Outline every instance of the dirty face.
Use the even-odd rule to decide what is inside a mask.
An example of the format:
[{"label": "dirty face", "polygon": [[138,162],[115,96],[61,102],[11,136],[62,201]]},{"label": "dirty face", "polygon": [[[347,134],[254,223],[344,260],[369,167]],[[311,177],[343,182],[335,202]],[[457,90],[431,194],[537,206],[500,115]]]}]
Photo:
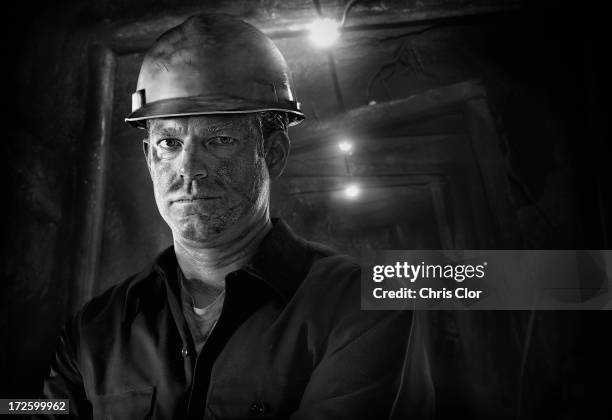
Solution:
[{"label": "dirty face", "polygon": [[156,202],[161,215],[171,229],[175,237],[203,243],[213,241],[232,228],[239,232],[241,227],[268,215],[270,180],[266,159],[266,145],[262,138],[259,122],[255,114],[236,116],[201,116],[150,120],[148,125],[149,137],[144,142],[144,150],[153,185]]}]

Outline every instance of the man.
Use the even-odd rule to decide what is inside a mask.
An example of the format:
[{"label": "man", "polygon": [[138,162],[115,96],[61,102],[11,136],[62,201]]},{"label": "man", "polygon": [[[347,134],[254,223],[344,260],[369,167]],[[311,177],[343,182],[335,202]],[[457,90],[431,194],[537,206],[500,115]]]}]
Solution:
[{"label": "man", "polygon": [[300,239],[280,220],[271,221],[269,214],[270,179],[280,175],[287,161],[290,145],[286,128],[304,119],[292,95],[287,66],[281,54],[265,35],[244,22],[222,15],[197,15],[161,36],[144,58],[128,122],[148,131],[143,147],[159,211],[172,232],[174,245],[160,255],[152,267],[122,282],[87,304],[68,324],[61,337],[57,357],[43,391],[47,398],[69,398],[71,414],[79,418],[152,418],[161,419],[244,418],[249,417],[307,419],[348,418],[386,419],[394,408],[405,404],[398,392],[405,377],[407,342],[412,321],[410,312],[360,311],[360,270],[357,264],[316,244]]}]

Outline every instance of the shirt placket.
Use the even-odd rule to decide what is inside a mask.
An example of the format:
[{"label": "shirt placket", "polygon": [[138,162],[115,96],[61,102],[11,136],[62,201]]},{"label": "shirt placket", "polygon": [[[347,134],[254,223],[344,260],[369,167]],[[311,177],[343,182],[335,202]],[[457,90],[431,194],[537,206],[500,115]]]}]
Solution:
[{"label": "shirt placket", "polygon": [[193,378],[188,405],[188,418],[199,420],[213,418],[207,407],[212,398],[211,393],[215,391],[209,385],[215,381],[212,376],[214,364],[218,356],[224,349],[226,344],[239,328],[270,296],[268,289],[247,273],[241,270],[226,275],[226,291],[225,300],[221,314],[202,349],[197,356],[193,373]]},{"label": "shirt placket", "polygon": [[196,357],[195,345],[185,319],[179,302],[170,288],[170,283],[166,279],[168,302],[171,314],[178,331],[181,341],[181,347],[176,349],[183,360],[184,373],[187,386],[192,383]]}]

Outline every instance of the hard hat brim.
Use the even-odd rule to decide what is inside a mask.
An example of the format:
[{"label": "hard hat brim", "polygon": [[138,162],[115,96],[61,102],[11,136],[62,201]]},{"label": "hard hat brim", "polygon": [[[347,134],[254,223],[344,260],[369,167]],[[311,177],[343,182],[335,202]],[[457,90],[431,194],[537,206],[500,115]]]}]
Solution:
[{"label": "hard hat brim", "polygon": [[175,98],[160,100],[146,104],[130,113],[124,121],[137,128],[146,128],[146,120],[156,118],[170,118],[203,115],[243,114],[270,111],[286,112],[289,118],[289,126],[293,126],[302,122],[305,117],[299,108],[299,103],[295,101],[288,101],[269,103],[258,102],[240,98],[212,97],[189,97],[185,98]]}]

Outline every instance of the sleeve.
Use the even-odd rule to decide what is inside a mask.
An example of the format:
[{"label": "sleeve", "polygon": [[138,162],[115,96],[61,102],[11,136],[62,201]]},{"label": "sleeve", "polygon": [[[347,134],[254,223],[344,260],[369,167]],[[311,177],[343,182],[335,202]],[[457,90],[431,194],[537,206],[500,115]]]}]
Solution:
[{"label": "sleeve", "polygon": [[326,348],[308,383],[297,411],[292,414],[290,420],[363,419],[432,419],[433,409],[433,395],[427,359],[422,357],[422,340],[414,340],[413,311],[368,311],[359,309],[360,291],[351,290],[344,300],[351,308],[339,309],[344,313],[334,325],[329,335]]},{"label": "sleeve", "polygon": [[55,358],[51,365],[50,372],[44,381],[42,394],[41,398],[52,399],[69,399],[69,415],[53,415],[51,414],[34,416],[38,419],[92,419],[92,407],[86,396],[82,377],[78,366],[77,359],[78,325],[75,320],[69,320],[60,334]]}]

